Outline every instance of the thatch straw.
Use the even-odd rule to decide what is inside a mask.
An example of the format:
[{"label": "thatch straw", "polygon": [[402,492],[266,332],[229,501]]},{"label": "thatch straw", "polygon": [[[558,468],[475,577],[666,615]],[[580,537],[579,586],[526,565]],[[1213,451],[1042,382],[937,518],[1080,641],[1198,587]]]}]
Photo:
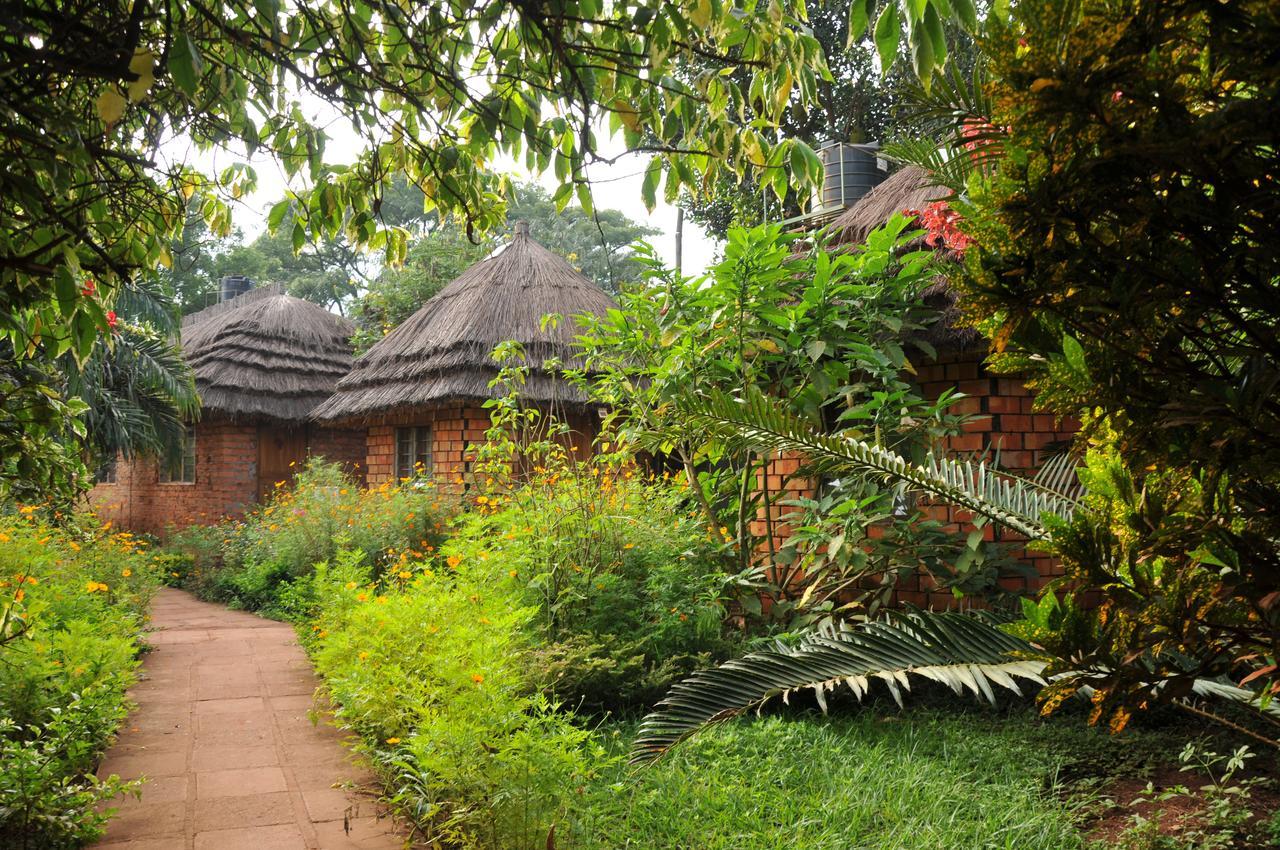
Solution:
[{"label": "thatch straw", "polygon": [[932,202],[944,199],[950,194],[949,190],[932,182],[928,172],[917,166],[905,166],[879,184],[833,221],[827,230],[834,240],[843,243],[859,243],[865,240],[871,231],[887,222],[896,212],[922,209]]},{"label": "thatch straw", "polygon": [[[518,223],[511,243],[498,254],[476,264],[445,287],[412,316],[359,358],[350,374],[341,380],[333,396],[315,411],[314,418],[328,422],[375,419],[393,413],[455,401],[483,401],[497,394],[489,385],[500,369],[490,354],[500,342],[512,340],[524,345],[529,375],[521,396],[531,402],[577,406],[588,403],[580,391],[543,369],[544,360],[558,359],[566,369],[582,366],[572,343],[582,330],[575,318],[583,314],[604,315],[616,302],[562,259],[530,238],[527,223]],[[557,326],[542,328],[542,318],[551,313],[562,317]]]},{"label": "thatch straw", "polygon": [[203,411],[234,419],[266,420],[301,424],[307,422],[313,409],[330,395],[339,379],[351,369],[353,323],[315,304],[284,293],[280,286],[265,286],[211,306],[183,319],[182,346],[186,359],[193,369]]}]

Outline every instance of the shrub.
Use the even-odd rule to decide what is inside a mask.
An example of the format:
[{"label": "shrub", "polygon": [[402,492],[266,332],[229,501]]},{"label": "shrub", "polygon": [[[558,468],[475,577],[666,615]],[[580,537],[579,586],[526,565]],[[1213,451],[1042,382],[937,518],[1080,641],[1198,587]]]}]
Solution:
[{"label": "shrub", "polygon": [[332,566],[321,564],[310,583],[320,614],[307,635],[317,668],[338,705],[337,717],[357,732],[386,781],[393,801],[416,820],[430,841],[513,850],[548,846],[548,832],[564,818],[572,793],[589,775],[601,752],[592,753],[589,733],[578,728],[533,686],[531,644],[525,627],[538,613],[523,602],[513,582],[494,583],[488,571],[469,565],[435,567],[413,564],[377,580],[357,553],[343,552]]},{"label": "shrub", "polygon": [[140,635],[149,603],[159,582],[159,569],[130,533],[109,534],[105,528],[50,528],[25,507],[19,515],[0,516],[0,847],[35,848],[72,846],[97,837],[111,813],[98,805],[135,785],[112,777],[100,781],[92,773],[128,709],[125,693],[134,681]]},{"label": "shrub", "polygon": [[674,679],[732,653],[737,642],[726,628],[724,597],[729,577],[724,572],[723,548],[688,504],[684,490],[660,478],[642,476],[633,466],[605,458],[578,463],[562,462],[549,469],[537,467],[522,486],[477,497],[477,509],[460,519],[442,551],[448,558],[489,571],[493,581],[510,581],[524,603],[535,610],[529,624],[535,633],[543,685],[570,704],[594,710],[623,708],[653,702]]},{"label": "shrub", "polygon": [[[186,551],[196,558],[187,587],[200,595],[251,610],[262,610],[271,615],[297,617],[299,598],[285,589],[297,578],[309,574],[315,564],[332,559],[340,549],[362,552],[376,572],[434,551],[450,509],[431,482],[415,481],[363,490],[346,477],[338,464],[314,459],[302,470],[291,488],[279,487],[270,499],[238,521],[207,530],[190,530],[170,541],[170,551]],[[277,604],[284,593],[291,600],[288,606]]]}]

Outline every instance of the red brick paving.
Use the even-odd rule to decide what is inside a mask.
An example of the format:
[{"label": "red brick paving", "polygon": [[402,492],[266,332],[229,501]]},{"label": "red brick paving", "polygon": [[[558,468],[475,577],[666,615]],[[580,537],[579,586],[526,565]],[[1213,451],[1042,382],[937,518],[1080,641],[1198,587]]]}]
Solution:
[{"label": "red brick paving", "polygon": [[317,679],[290,626],[198,601],[186,593],[165,588],[153,607],[152,651],[145,658],[142,679],[130,694],[138,704],[98,772],[127,778],[146,777],[141,798],[112,803],[118,810],[97,850],[399,850],[405,846],[405,833],[381,814],[369,796],[374,777],[354,762],[342,743],[345,735],[333,726],[308,720]]}]

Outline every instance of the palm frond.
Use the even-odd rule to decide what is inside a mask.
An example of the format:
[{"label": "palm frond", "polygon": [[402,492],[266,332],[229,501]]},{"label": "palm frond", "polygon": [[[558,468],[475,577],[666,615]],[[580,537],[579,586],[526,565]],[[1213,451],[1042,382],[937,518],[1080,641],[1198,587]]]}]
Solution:
[{"label": "palm frond", "polygon": [[785,698],[798,690],[811,689],[825,711],[827,694],[843,683],[861,700],[874,680],[883,682],[898,703],[916,675],[948,686],[958,694],[966,693],[993,702],[999,689],[1021,695],[1018,679],[1028,680],[1039,688],[1047,660],[1031,643],[1000,630],[996,617],[985,613],[929,612],[914,610],[887,613],[882,619],[824,629],[805,638],[799,645],[758,652],[697,673],[676,684],[662,702],[641,722],[630,758],[633,763],[651,762],[682,740],[707,725],[729,719],[777,694]]},{"label": "palm frond", "polygon": [[1031,539],[1043,539],[1047,532],[1041,518],[1046,513],[1068,520],[1078,505],[1078,500],[1037,485],[1034,481],[994,470],[985,463],[947,458],[928,453],[922,462],[916,464],[884,446],[845,435],[820,433],[764,395],[750,393],[745,400],[715,393],[686,411],[693,421],[731,442],[737,441],[759,449],[803,454],[811,465],[845,475],[871,475],[896,484],[904,484],[996,522]]}]

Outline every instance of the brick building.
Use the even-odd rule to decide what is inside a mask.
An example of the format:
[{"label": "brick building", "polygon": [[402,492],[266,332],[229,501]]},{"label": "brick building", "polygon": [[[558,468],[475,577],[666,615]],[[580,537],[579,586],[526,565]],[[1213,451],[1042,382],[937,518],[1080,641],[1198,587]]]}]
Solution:
[{"label": "brick building", "polygon": [[311,410],[329,395],[353,362],[350,340],[354,327],[348,320],[272,286],[243,291],[246,280],[224,281],[222,301],[183,320],[181,344],[185,358],[192,368],[202,408],[199,420],[188,425],[181,449],[171,457],[118,459],[100,472],[88,498],[100,515],[127,529],[163,535],[168,527],[213,523],[225,517],[237,517],[272,490],[278,481],[289,481],[309,456],[321,456],[344,463],[357,474],[364,455],[364,431],[322,427],[310,421]]},{"label": "brick building", "polygon": [[[959,312],[955,296],[943,280],[925,290],[924,299],[939,311],[941,318],[926,334],[925,340],[937,353],[936,359],[924,362],[913,356],[917,371],[915,379],[924,398],[937,399],[945,390],[956,389],[965,396],[949,409],[970,417],[961,434],[946,439],[943,448],[950,453],[973,455],[999,452],[1000,467],[1013,473],[1035,473],[1052,450],[1071,440],[1080,425],[1074,421],[1058,421],[1054,416],[1035,412],[1033,394],[1017,376],[992,374],[984,365],[988,352],[986,341],[979,334],[958,324]],[[924,170],[906,166],[875,187],[831,223],[830,232],[838,244],[853,246],[863,242],[868,234],[898,212],[921,209],[947,196],[947,190],[932,184]],[[799,498],[814,498],[819,483],[803,475],[803,459],[796,455],[772,459],[758,481],[768,497],[753,522],[752,533],[762,538],[771,534],[777,548],[791,535],[785,517],[796,509],[782,503]],[[920,573],[898,584],[896,599],[926,607],[948,607],[956,603],[950,591],[937,589],[929,576]],[[1022,549],[1019,558],[1034,567],[1038,579],[1008,578],[1000,580],[1008,588],[1034,591],[1062,570],[1055,560],[1042,554]],[[924,513],[958,530],[968,526],[973,517],[949,504],[925,502]],[[1017,544],[1021,539],[1007,530],[989,524],[984,530],[985,539]]]},{"label": "brick building", "polygon": [[[468,446],[482,442],[491,417],[483,403],[508,391],[491,386],[500,368],[491,355],[497,344],[513,340],[523,346],[527,375],[518,392],[522,402],[551,413],[571,427],[570,438],[581,453],[590,450],[600,419],[583,394],[543,365],[550,359],[572,369],[581,360],[572,343],[581,330],[574,317],[584,314],[601,315],[617,306],[610,297],[568,263],[530,238],[527,223],[519,222],[511,242],[497,254],[472,266],[358,359],[350,373],[339,382],[333,396],[314,411],[314,420],[335,426],[367,428],[366,471],[369,486],[426,473],[446,488],[466,487],[471,473]],[[559,315],[559,322],[543,322],[544,316]]]}]

